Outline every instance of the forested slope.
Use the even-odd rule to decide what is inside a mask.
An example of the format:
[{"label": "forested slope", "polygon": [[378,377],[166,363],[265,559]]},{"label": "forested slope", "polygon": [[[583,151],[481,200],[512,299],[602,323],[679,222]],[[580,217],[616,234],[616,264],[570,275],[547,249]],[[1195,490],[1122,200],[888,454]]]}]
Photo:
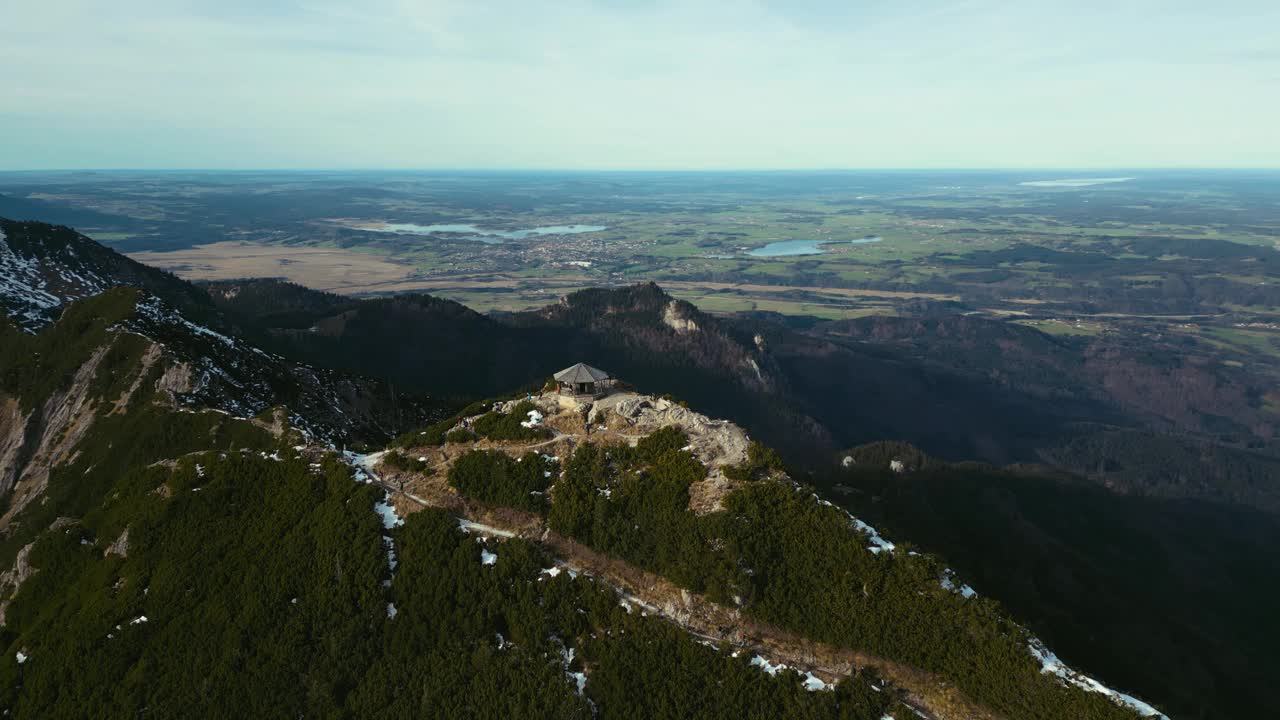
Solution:
[{"label": "forested slope", "polygon": [[[878,527],[944,553],[951,566],[985,595],[998,599],[1068,661],[1090,668],[1109,680],[1158,702],[1174,718],[1213,718],[1270,717],[1280,712],[1280,698],[1269,679],[1280,673],[1274,650],[1280,639],[1280,627],[1272,619],[1272,600],[1280,591],[1280,523],[1273,515],[1214,502],[1118,495],[1075,477],[936,461],[903,444],[880,444],[846,453],[856,462],[815,476],[815,482],[832,498]],[[904,461],[904,474],[888,469],[892,459]]]},{"label": "forested slope", "polygon": [[[796,674],[767,675],[749,661],[702,645],[658,619],[629,614],[611,590],[587,578],[543,572],[554,565],[535,546],[515,539],[481,546],[445,511],[421,511],[401,524],[381,501],[382,491],[364,482],[336,453],[283,423],[176,405],[158,364],[139,373],[135,354],[91,365],[98,342],[131,312],[133,294],[119,291],[101,301],[85,301],[43,335],[10,334],[7,338],[34,345],[62,331],[89,330],[81,347],[67,341],[61,372],[27,373],[17,353],[0,357],[4,393],[34,404],[87,379],[90,408],[103,409],[68,451],[52,461],[38,498],[12,510],[0,526],[0,566],[8,569],[0,658],[0,706],[12,717],[159,717],[564,717],[813,717],[880,718],[894,700],[887,688],[872,689],[873,678],[852,677],[832,692],[810,692]],[[113,314],[84,318],[92,310]]]}]

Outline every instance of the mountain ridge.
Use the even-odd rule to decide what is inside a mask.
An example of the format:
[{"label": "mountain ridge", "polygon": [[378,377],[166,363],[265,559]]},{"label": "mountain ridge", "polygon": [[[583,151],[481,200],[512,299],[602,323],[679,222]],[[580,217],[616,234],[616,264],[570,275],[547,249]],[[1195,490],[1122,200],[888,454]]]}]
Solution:
[{"label": "mountain ridge", "polygon": [[[432,374],[431,358],[452,352],[466,359],[453,365],[440,377],[474,377],[490,352],[498,365],[507,363],[506,369],[483,379],[489,388],[513,368],[531,378],[544,381],[550,370],[559,369],[559,358],[585,359],[602,365],[629,382],[633,369],[642,378],[640,390],[656,395],[668,391],[664,378],[682,390],[674,395],[711,415],[725,417],[707,405],[754,409],[754,413],[738,412],[748,418],[779,410],[764,400],[798,392],[797,379],[834,377],[830,373],[814,372],[813,368],[834,367],[848,357],[838,347],[851,339],[793,338],[794,330],[750,319],[726,319],[706,315],[670,297],[653,284],[615,290],[599,290],[566,297],[561,303],[516,317],[487,318],[457,304],[427,296],[360,301],[262,281],[192,286],[183,293],[207,294],[213,300],[197,304],[198,312],[211,314],[208,324],[188,319],[183,312],[156,295],[121,289],[66,305],[60,321],[69,323],[61,339],[48,346],[62,348],[61,359],[54,353],[35,353],[46,360],[66,360],[63,364],[30,365],[26,348],[38,346],[41,334],[0,323],[8,350],[21,347],[23,352],[0,353],[0,381],[30,385],[38,399],[51,397],[42,377],[55,385],[66,380],[77,386],[101,416],[79,436],[79,452],[56,447],[56,440],[76,437],[63,432],[68,425],[59,421],[46,433],[23,430],[15,434],[5,427],[0,435],[0,457],[48,444],[56,461],[46,463],[53,493],[44,512],[54,512],[56,507],[74,507],[72,512],[27,521],[27,527],[45,532],[59,522],[58,517],[92,517],[96,503],[104,497],[96,487],[110,488],[115,476],[100,474],[93,466],[106,462],[122,473],[128,460],[118,460],[104,438],[128,425],[141,437],[148,437],[166,422],[151,414],[136,415],[136,400],[118,401],[127,392],[135,398],[169,389],[169,382],[158,383],[170,363],[188,363],[188,378],[208,377],[206,388],[217,386],[222,390],[188,394],[191,413],[178,413],[176,427],[202,428],[177,451],[167,450],[147,462],[175,463],[186,472],[196,472],[185,455],[193,452],[201,458],[198,465],[209,471],[209,447],[235,447],[244,431],[228,429],[244,426],[271,438],[276,430],[298,433],[309,428],[313,439],[323,445],[359,435],[376,448],[389,434],[445,416],[447,426],[423,429],[444,439],[460,416],[477,417],[474,410],[462,413],[444,411],[476,396],[471,389],[456,401],[428,403],[417,416],[407,407],[400,381],[373,382],[324,365],[309,366],[298,354],[277,346],[257,347],[256,338],[272,336],[335,339],[377,361],[376,368],[395,345],[388,340],[416,333],[422,344],[403,352],[405,372]],[[1238,685],[1206,679],[1194,673],[1213,674],[1251,657],[1245,648],[1231,657],[1223,657],[1223,652],[1206,650],[1239,627],[1195,627],[1196,641],[1175,642],[1164,650],[1184,665],[1164,665],[1172,675],[1167,679],[1125,671],[1126,663],[1141,662],[1139,644],[1108,641],[1105,653],[1074,646],[1066,658],[1085,667],[1098,667],[1099,656],[1106,662],[1105,678],[1117,678],[1124,687],[1140,688],[1140,695],[1157,699],[1160,706],[1182,714],[1199,713],[1211,717],[1233,717],[1220,711],[1221,707],[1262,708],[1269,702],[1266,692],[1251,688],[1252,694],[1236,690]],[[886,492],[883,485],[854,483],[826,477],[843,455],[830,451],[830,441],[810,458],[819,472],[811,476],[806,468],[792,474],[833,493],[828,497],[864,517],[876,508],[875,497],[892,501],[892,512],[883,513],[891,528],[911,527],[929,514],[930,498],[946,494],[923,481],[929,474],[900,476],[888,471],[888,462],[907,450],[904,445],[886,449],[866,471],[888,473],[890,483],[898,477],[898,486],[915,488],[898,496]],[[992,533],[1016,532],[1030,524],[1033,540],[1043,531],[1056,538],[1057,552],[1080,553],[1086,560],[1067,564],[1075,579],[1094,582],[1116,568],[1079,537],[1080,527],[1087,527],[1087,516],[1071,523],[1031,514],[992,514]],[[1000,565],[998,557],[987,558],[972,550],[979,542],[955,533],[947,520],[931,535],[933,547],[955,547],[955,553],[964,560],[965,576],[987,575]],[[47,567],[48,560],[34,556],[31,535],[0,536],[8,582],[31,577],[31,568]],[[1004,482],[991,467],[971,466],[980,482],[987,482],[1007,493],[1002,506],[1026,507],[1037,498],[1035,487],[1017,467],[1002,472],[1015,473],[1015,482]],[[333,412],[328,419],[315,415],[347,402],[322,391],[339,385],[348,377],[352,397],[378,401],[363,422],[357,413],[346,419]],[[1081,601],[1027,603],[1021,588],[992,583],[993,593],[1016,599],[1028,618],[1041,610],[1067,613],[1090,605]],[[858,342],[870,368],[897,367],[901,377],[910,377],[912,365],[892,347]],[[776,426],[754,420],[749,428],[753,436],[767,441],[770,429],[779,434],[795,431],[808,415],[785,406],[776,413]],[[878,403],[869,392],[855,411],[870,414],[896,402],[901,418],[928,411],[908,403],[909,393]],[[1222,569],[1221,582],[1243,585],[1250,565],[1260,559],[1246,549],[1236,552],[1234,562]],[[1188,600],[1166,616],[1162,608],[1153,608],[1150,633],[1186,627],[1178,613],[1198,606]],[[688,487],[689,504],[681,507],[715,507],[718,496],[705,483],[693,482]],[[1161,539],[1160,550],[1203,563],[1205,554],[1189,553],[1186,544],[1193,538],[1180,536]],[[108,318],[96,327],[128,347],[115,350],[96,341],[79,342],[95,318]],[[1075,627],[1050,618],[1035,618],[1037,630],[1057,648],[1062,627]],[[21,397],[11,395],[0,400],[0,424],[17,425],[13,411],[22,407]],[[260,452],[287,458],[299,452],[293,447],[305,441],[282,446],[277,440],[263,439]],[[1192,677],[1198,691],[1215,696],[1198,704],[1195,698],[1169,688]],[[1137,600],[1143,597],[1135,589],[1107,591],[1098,593],[1109,601]],[[227,415],[202,409],[230,397],[243,405]],[[1257,537],[1270,537],[1265,521],[1239,516],[1247,532],[1258,531]],[[1156,530],[1180,516],[1154,512],[1142,526]],[[390,456],[410,469],[418,462],[409,444]],[[78,500],[69,479],[78,473],[88,473],[84,497]],[[963,496],[950,501],[955,508],[966,508],[982,517],[984,509]],[[1136,563],[1162,563],[1161,554],[1142,551],[1132,555]],[[1110,511],[1114,504],[1102,493],[1089,506],[1093,511]],[[101,547],[120,538],[122,527],[103,530]],[[9,519],[24,517],[38,505],[27,500]],[[1210,526],[1208,544],[1216,537],[1228,539],[1236,535]],[[772,461],[761,460],[762,464],[741,470],[747,477],[763,471]],[[873,373],[859,381],[862,392],[884,375]],[[93,380],[74,381],[76,371],[89,365]],[[52,405],[70,412],[78,403],[63,397]],[[560,343],[552,352],[538,351],[538,346],[552,339]],[[705,370],[695,372],[683,367],[683,363],[695,359]],[[349,334],[363,323],[372,328],[369,335]],[[428,322],[438,316],[458,319],[456,324]],[[1195,647],[1208,658],[1198,665],[1193,661]],[[1232,692],[1240,696],[1236,705],[1221,697]],[[847,390],[832,393],[837,400],[851,397]],[[529,385],[518,396],[537,392],[537,385]],[[518,427],[518,423],[492,419],[497,425]],[[926,468],[924,463],[912,464],[912,468],[935,469],[936,460]],[[269,321],[255,326],[254,318],[269,315]],[[431,331],[458,329],[453,337]],[[292,411],[276,411],[271,399]],[[601,356],[617,358],[617,363],[598,361]],[[1248,619],[1255,608],[1235,614]],[[369,338],[388,339],[383,345],[373,344]],[[822,362],[805,364],[806,354]],[[686,528],[698,528],[699,514]],[[59,255],[51,254],[45,262],[58,262]],[[146,357],[157,353],[148,370]],[[380,311],[389,310],[390,317],[379,318]],[[111,412],[112,407],[122,407],[129,412]],[[310,458],[324,464],[323,454]],[[21,523],[9,524],[23,534]],[[894,329],[886,338],[902,336]],[[283,294],[283,300],[272,300],[275,293]],[[756,369],[744,361],[749,359],[757,362]],[[350,432],[356,426],[365,426],[359,433]],[[287,397],[292,386],[299,395]],[[505,386],[506,394],[519,382]],[[1073,477],[1068,483],[1086,482]],[[206,417],[224,418],[215,423]],[[169,447],[164,440],[156,447]],[[960,340],[969,337],[961,330]],[[520,344],[506,344],[515,338]]]},{"label": "mountain ridge", "polygon": [[[127,284],[137,277],[177,308],[218,332],[235,334],[296,363],[383,379],[399,393],[426,394],[452,406],[537,383],[548,374],[585,357],[643,389],[672,394],[747,426],[797,464],[818,472],[842,448],[883,439],[908,441],[936,457],[1050,465],[1125,492],[1239,503],[1274,511],[1280,507],[1280,477],[1273,470],[1275,418],[1260,379],[1241,368],[1218,366],[1198,356],[1172,361],[1122,335],[1085,340],[1051,337],[1030,328],[928,306],[917,316],[867,318],[794,327],[758,316],[716,317],[671,297],[655,284],[575,292],[540,310],[485,316],[449,300],[415,294],[363,300],[328,294],[273,280],[225,281],[193,285],[130,260],[69,229],[32,223],[6,224],[23,231],[26,263],[42,251],[54,279],[78,269],[58,270],[66,261],[59,249],[75,246],[80,257],[107,257],[97,267],[124,267],[119,276],[99,271],[100,281]],[[21,293],[0,286],[0,303],[17,303],[45,323],[57,307],[40,307]],[[1224,466],[1242,468],[1249,482],[1225,482]],[[68,299],[84,293],[71,286]],[[1174,452],[1155,449],[1174,442]]]},{"label": "mountain ridge", "polygon": [[[159,552],[154,542],[168,524],[152,525],[147,513],[182,507],[207,487],[213,493],[217,483],[239,483],[235,472],[251,477],[275,464],[306,475],[305,467],[322,475],[336,448],[318,429],[326,426],[314,413],[333,409],[338,398],[322,394],[311,407],[305,401],[296,407],[248,416],[266,398],[279,400],[279,388],[267,382],[259,387],[252,380],[256,370],[281,363],[288,372],[299,368],[244,341],[192,321],[159,298],[139,290],[117,287],[95,296],[70,302],[55,323],[33,334],[13,326],[0,326],[6,341],[0,364],[6,402],[51,417],[65,411],[68,420],[36,421],[39,448],[25,460],[26,471],[36,464],[39,479],[24,470],[7,496],[8,512],[0,521],[9,595],[1,639],[9,639],[12,654],[0,663],[0,674],[29,675],[34,688],[63,654],[41,620],[56,608],[68,608],[75,585],[61,586],[62,572],[54,572],[51,557],[62,557],[69,567],[95,568],[81,583],[105,573],[103,588],[127,586],[128,603],[138,614],[129,623],[169,628],[174,608],[151,601],[146,590],[155,589],[160,597],[174,597],[160,575],[151,574],[148,588],[133,583],[129,574],[111,582],[112,567],[131,567],[130,556]],[[593,426],[617,428],[621,439],[633,434],[634,452],[626,440],[617,445],[600,429],[562,462],[524,454],[525,468],[543,482],[568,482],[550,494],[553,526],[565,531],[574,516],[565,514],[582,478],[557,480],[558,474],[589,472],[591,457],[602,458],[597,447],[607,447],[618,462],[633,462],[637,476],[614,488],[626,513],[671,491],[685,519],[670,518],[681,523],[720,523],[726,512],[746,512],[754,492],[768,498],[780,470],[779,459],[748,441],[742,431],[695,413],[668,399],[621,394],[614,397],[612,409],[604,403],[561,413],[558,395],[540,395],[531,410],[518,398],[479,415],[465,416],[466,425],[503,447],[501,438],[552,435],[557,442],[567,442],[564,431],[546,430],[558,423],[580,423],[582,433]],[[1100,718],[1129,717],[1109,700],[1090,697],[1037,674],[1035,656],[1024,647],[1017,676],[1045,698],[1060,697]],[[915,566],[917,561],[904,553],[887,566],[889,554],[879,556],[863,547],[862,534],[869,532],[874,551],[893,551],[866,526],[844,515],[830,515],[832,539],[852,533],[845,552],[861,554],[853,566],[872,573],[871,567]],[[612,305],[606,317],[631,310],[651,317],[654,303],[664,303],[662,326],[674,332],[707,332],[699,323],[711,324],[685,307],[670,307],[658,288],[639,287],[632,299]],[[485,484],[507,482],[485,468],[489,462],[514,469],[519,463],[502,453],[473,455],[468,449],[468,462],[480,471],[466,492],[489,493]],[[397,565],[391,555],[387,622],[408,623],[420,616],[396,589]],[[574,642],[596,658],[581,673],[577,694],[594,687],[590,678],[601,671],[598,643],[580,635]],[[694,545],[672,558],[678,562],[697,561],[696,546],[721,547],[710,526],[687,537]],[[962,676],[944,663],[934,670],[967,684],[1003,704],[1010,697],[997,687]],[[853,667],[841,677],[835,698],[869,682]],[[638,540],[647,534],[674,539],[657,525],[668,520],[637,517]],[[481,567],[516,550],[512,538],[481,552]],[[644,558],[630,550],[600,546],[602,539],[570,533],[601,553]],[[808,491],[793,483],[773,501],[808,504]],[[738,570],[725,577],[730,584],[709,590],[715,599],[751,577]],[[927,582],[933,593],[927,602],[949,603],[950,591],[934,577]],[[932,705],[931,717],[958,717],[954,698]],[[32,703],[21,682],[10,685],[7,702]],[[767,585],[751,591],[743,584],[744,603],[765,602]],[[662,576],[674,570],[678,585],[701,581],[673,566],[665,569],[658,560]],[[388,525],[388,547],[399,550],[398,520]],[[687,496],[704,497],[701,517],[690,513]],[[125,630],[123,622],[106,634],[104,650]],[[728,432],[736,438],[730,447],[710,439]],[[333,378],[316,377],[311,383],[326,391]],[[221,392],[201,394],[192,390],[220,383]],[[406,527],[420,532],[424,522],[410,516]],[[454,486],[456,467],[439,471]],[[770,669],[762,679],[780,671],[764,659],[757,664]],[[519,502],[546,509],[549,505],[525,498]],[[600,306],[588,302],[580,308],[595,314]],[[608,494],[588,490],[589,496],[608,501]],[[749,560],[745,563],[773,562],[766,555]],[[170,426],[186,428],[169,440]],[[687,437],[694,430],[720,435]],[[929,693],[946,685],[932,679]],[[405,552],[411,552],[414,542],[403,538]],[[144,578],[152,572],[144,566],[135,568]],[[118,647],[136,647],[145,653],[147,646],[124,643]],[[96,657],[99,651],[85,648],[79,653]],[[27,434],[31,415],[17,432]],[[973,606],[998,613],[994,604]],[[68,546],[62,539],[69,534],[77,540]],[[923,578],[901,579],[913,585]],[[941,615],[934,623],[951,623]],[[620,499],[639,492],[631,502]],[[890,698],[888,685],[879,690]],[[713,452],[699,460],[698,452]],[[269,484],[258,492],[271,492]]]}]

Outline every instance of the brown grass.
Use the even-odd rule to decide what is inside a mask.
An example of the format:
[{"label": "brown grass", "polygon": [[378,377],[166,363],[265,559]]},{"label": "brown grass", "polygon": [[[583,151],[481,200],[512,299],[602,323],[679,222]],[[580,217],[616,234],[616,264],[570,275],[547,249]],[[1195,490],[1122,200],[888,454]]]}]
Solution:
[{"label": "brown grass", "polygon": [[223,280],[262,277],[280,277],[311,288],[347,294],[365,292],[368,288],[402,280],[410,275],[412,268],[374,255],[337,248],[269,245],[236,241],[226,241],[170,252],[142,252],[129,254],[134,260],[170,271],[185,279],[196,280]]}]

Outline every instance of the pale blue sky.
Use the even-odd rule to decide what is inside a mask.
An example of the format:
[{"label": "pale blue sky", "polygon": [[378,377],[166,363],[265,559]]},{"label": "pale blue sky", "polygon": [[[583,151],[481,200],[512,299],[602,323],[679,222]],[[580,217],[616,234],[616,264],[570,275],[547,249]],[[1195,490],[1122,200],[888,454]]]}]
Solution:
[{"label": "pale blue sky", "polygon": [[754,3],[642,0],[443,0],[9,0],[0,3],[0,169],[98,168],[743,168],[1280,166],[1280,3],[1273,0],[973,0],[965,3],[918,0],[763,0]]}]

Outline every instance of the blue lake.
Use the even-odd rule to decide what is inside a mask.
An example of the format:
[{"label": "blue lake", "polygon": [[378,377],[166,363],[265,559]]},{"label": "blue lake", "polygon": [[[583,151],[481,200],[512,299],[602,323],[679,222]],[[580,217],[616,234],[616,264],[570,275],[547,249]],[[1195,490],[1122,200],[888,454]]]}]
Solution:
[{"label": "blue lake", "polygon": [[880,242],[884,239],[878,237],[866,237],[845,241],[791,240],[774,242],[750,251],[746,254],[753,257],[779,257],[821,254],[825,252],[823,246],[828,245],[851,244],[867,244]]},{"label": "blue lake", "polygon": [[506,240],[517,240],[539,236],[575,234],[607,230],[607,226],[584,225],[574,224],[537,227],[513,230],[488,229],[471,224],[443,224],[421,225],[410,223],[389,223],[382,227],[368,229],[375,232],[382,232],[426,235],[443,234],[447,233],[471,236],[475,239],[489,243],[500,243]]}]

